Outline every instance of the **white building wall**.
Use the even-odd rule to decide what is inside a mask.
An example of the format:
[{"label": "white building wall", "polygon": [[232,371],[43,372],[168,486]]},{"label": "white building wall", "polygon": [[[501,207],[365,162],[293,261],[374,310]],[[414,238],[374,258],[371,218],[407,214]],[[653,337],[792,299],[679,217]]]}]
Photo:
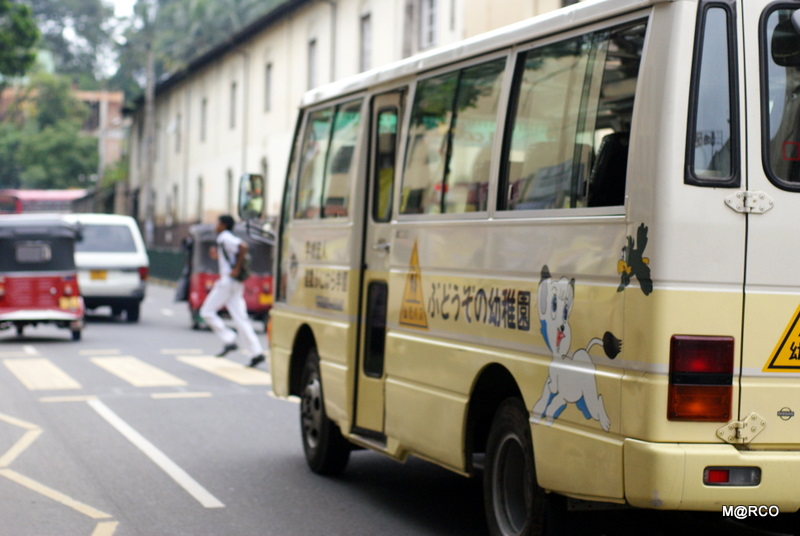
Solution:
[{"label": "white building wall", "polygon": [[[330,0],[318,0],[306,4],[237,48],[221,55],[205,67],[186,74],[183,80],[158,93],[156,99],[157,129],[153,188],[155,196],[155,222],[156,227],[215,220],[217,215],[228,212],[235,213],[238,178],[242,173],[267,173],[267,214],[272,217],[279,215],[283,186],[300,99],[308,88],[309,68],[309,42],[316,40],[316,78],[318,85],[359,73],[361,17],[369,13],[372,27],[371,64],[375,68],[420,51],[418,23],[420,0],[335,0],[335,8]],[[559,0],[437,0],[437,45],[448,44],[559,7]],[[130,143],[130,188],[141,188],[138,218],[143,221],[146,213],[144,148],[139,126],[144,114],[140,110],[134,117]],[[271,107],[265,108],[266,67],[272,64]],[[236,83],[235,123],[231,127],[231,85]],[[202,101],[206,99],[205,140],[201,139],[202,121]]]}]

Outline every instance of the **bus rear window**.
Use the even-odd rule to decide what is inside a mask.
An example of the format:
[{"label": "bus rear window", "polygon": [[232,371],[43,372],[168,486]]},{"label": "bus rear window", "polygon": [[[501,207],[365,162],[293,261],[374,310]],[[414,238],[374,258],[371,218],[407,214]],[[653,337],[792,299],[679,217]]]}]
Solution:
[{"label": "bus rear window", "polygon": [[772,11],[764,20],[762,47],[762,76],[766,77],[763,106],[763,115],[766,119],[764,137],[764,159],[769,178],[776,186],[789,190],[800,191],[800,33],[791,20],[796,10],[786,7]]}]

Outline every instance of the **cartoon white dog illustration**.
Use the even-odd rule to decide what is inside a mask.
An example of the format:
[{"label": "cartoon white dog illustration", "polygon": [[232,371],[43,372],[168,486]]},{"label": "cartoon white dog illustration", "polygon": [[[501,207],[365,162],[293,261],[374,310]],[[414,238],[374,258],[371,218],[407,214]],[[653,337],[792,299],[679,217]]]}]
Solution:
[{"label": "cartoon white dog illustration", "polygon": [[580,349],[569,355],[571,340],[571,330],[568,322],[574,299],[574,288],[575,280],[563,277],[557,281],[553,280],[546,264],[542,269],[538,293],[538,306],[542,334],[552,354],[552,361],[549,367],[549,375],[546,381],[540,398],[534,405],[531,418],[534,423],[544,423],[550,426],[570,403],[574,403],[587,419],[597,420],[605,431],[610,430],[610,421],[604,407],[602,395],[598,395],[595,378],[595,366],[589,353],[589,349],[596,345],[602,345],[607,356],[613,360],[621,350],[621,341],[608,331],[602,338],[592,338],[584,349]]}]

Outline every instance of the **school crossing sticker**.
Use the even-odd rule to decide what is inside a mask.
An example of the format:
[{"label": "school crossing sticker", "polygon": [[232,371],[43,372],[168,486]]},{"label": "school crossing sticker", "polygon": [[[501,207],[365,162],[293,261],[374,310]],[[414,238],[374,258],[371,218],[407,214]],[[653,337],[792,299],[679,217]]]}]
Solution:
[{"label": "school crossing sticker", "polygon": [[417,243],[415,241],[412,252],[402,300],[399,323],[404,326],[412,327],[422,329],[428,329],[427,317],[422,290],[421,272],[419,263]]},{"label": "school crossing sticker", "polygon": [[787,326],[775,349],[774,349],[770,358],[765,364],[762,372],[800,372],[800,305],[793,315],[792,320]]}]

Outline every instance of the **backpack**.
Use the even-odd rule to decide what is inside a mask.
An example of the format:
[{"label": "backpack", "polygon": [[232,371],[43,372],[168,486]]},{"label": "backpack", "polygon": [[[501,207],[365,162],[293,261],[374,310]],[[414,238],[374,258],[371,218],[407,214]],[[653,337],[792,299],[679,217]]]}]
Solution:
[{"label": "backpack", "polygon": [[[249,267],[250,261],[249,255],[245,254],[238,276],[234,277],[235,281],[243,282],[250,277],[250,273]],[[231,261],[226,250],[225,250],[224,246],[220,246],[220,250],[221,249],[226,260],[233,270],[237,263]]]}]

